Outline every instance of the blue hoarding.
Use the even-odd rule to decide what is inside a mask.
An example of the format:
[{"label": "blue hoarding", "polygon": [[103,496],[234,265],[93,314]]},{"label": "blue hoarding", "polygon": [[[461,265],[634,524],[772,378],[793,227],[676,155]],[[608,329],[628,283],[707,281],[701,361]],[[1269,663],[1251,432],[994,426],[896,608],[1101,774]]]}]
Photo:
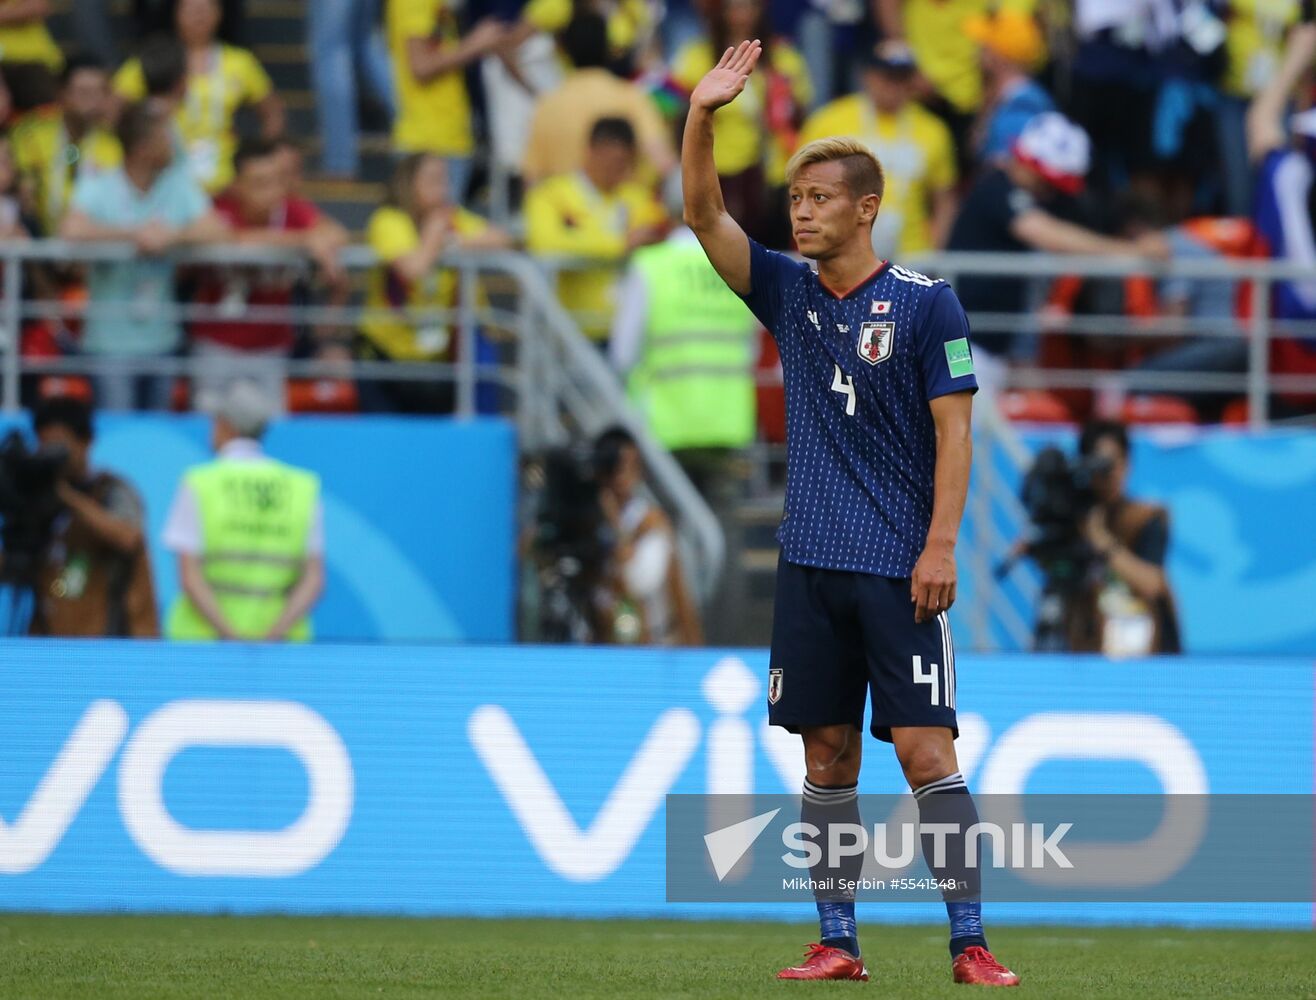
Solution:
[{"label": "blue hoarding", "polygon": [[[765,725],[766,653],[756,652],[324,645],[301,648],[11,641],[0,646],[0,666],[9,684],[0,711],[0,907],[22,910],[255,911],[477,915],[642,915],[810,918],[799,905],[668,905],[664,900],[664,796],[670,793],[794,792],[803,776],[797,739]],[[1312,793],[1313,787],[1313,664],[1297,659],[1182,659],[1109,663],[1098,658],[961,656],[959,764],[976,792]],[[992,909],[995,920],[1157,921],[1310,927],[1312,908],[1304,904],[1115,907],[1012,905]],[[890,751],[870,742],[863,791],[893,794],[905,790]],[[864,905],[864,920],[937,919],[936,907]]]},{"label": "blue hoarding", "polygon": [[[327,584],[313,615],[316,635],[324,640],[509,641],[514,633],[516,442],[512,425],[496,419],[448,420],[390,417],[302,417],[275,422],[266,439],[272,456],[310,469],[321,476],[325,514]],[[159,544],[169,505],[185,468],[210,459],[210,421],[198,416],[100,414],[97,418],[93,464],[115,471],[137,485],[146,503],[148,536],[158,598],[165,609],[178,590],[175,559]]]},{"label": "blue hoarding", "polygon": [[[1166,505],[1171,517],[1171,537],[1167,565],[1179,612],[1185,650],[1190,653],[1316,655],[1316,602],[1297,596],[1316,593],[1316,532],[1309,526],[1316,489],[1316,432],[1278,429],[1257,433],[1226,429],[1171,428],[1133,431],[1129,495]],[[996,473],[1013,490],[1021,477],[1000,452],[983,449],[976,458],[976,475],[992,460]],[[1074,435],[1068,432],[1033,431],[1023,434],[1024,443],[1034,452],[1051,443],[1073,452]],[[1021,619],[1031,624],[1036,609],[1021,597],[1013,576],[999,585]],[[961,546],[962,605],[967,605],[978,582],[969,571],[974,553]],[[1001,649],[1018,648],[1002,628],[992,634]],[[998,521],[997,530],[1012,534],[1018,526]],[[1033,573],[1025,563],[1014,574]]]}]

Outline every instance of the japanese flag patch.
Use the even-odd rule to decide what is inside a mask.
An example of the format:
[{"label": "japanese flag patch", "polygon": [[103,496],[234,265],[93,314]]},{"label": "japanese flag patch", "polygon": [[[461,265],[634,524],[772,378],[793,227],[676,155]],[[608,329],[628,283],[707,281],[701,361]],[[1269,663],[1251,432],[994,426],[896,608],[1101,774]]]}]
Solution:
[{"label": "japanese flag patch", "polygon": [[890,313],[892,304],[889,300],[875,300],[871,302],[870,315],[884,315]]}]

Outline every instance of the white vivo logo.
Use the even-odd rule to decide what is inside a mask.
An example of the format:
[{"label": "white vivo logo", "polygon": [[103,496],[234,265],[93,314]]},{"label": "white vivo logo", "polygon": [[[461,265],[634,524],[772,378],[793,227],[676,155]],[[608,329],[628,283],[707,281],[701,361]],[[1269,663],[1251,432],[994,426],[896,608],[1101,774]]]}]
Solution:
[{"label": "white vivo logo", "polygon": [[[757,677],[739,657],[724,657],[706,676],[701,687],[705,699],[718,714],[705,733],[692,710],[674,707],[663,712],[645,736],[588,828],[579,827],[510,714],[499,705],[482,705],[470,715],[467,728],[469,740],[534,849],[549,869],[572,882],[593,882],[608,877],[624,863],[704,740],[706,767],[704,793],[715,796],[753,795],[756,758],[761,751],[778,775],[780,786],[765,791],[797,793],[805,773],[798,738],[761,720],[758,735],[743,715],[760,700],[761,686]],[[1002,734],[993,748],[988,723],[979,714],[960,712],[957,757],[967,780],[982,772],[973,789],[980,794],[1020,794],[1034,770],[1054,760],[1126,760],[1143,766],[1159,778],[1164,793],[1177,796],[1204,795],[1209,791],[1206,771],[1192,743],[1173,725],[1156,716],[1127,713],[1048,713],[1026,717]],[[1138,844],[1076,845],[1068,852],[1091,864],[1092,852],[1123,851],[1129,856],[1181,840],[1175,850],[1165,850],[1162,869],[1173,872],[1191,856],[1204,832],[1186,797],[1183,810],[1169,810],[1159,829]],[[770,820],[753,815],[718,813],[705,828],[727,836],[706,845],[720,880],[726,877]],[[912,797],[890,820],[894,823],[917,815]],[[736,799],[713,798],[711,808],[734,810]],[[1129,867],[1150,880],[1146,865]]]},{"label": "white vivo logo", "polygon": [[[126,830],[140,849],[158,865],[177,874],[195,876],[286,877],[312,869],[336,847],[348,827],[353,808],[353,773],[348,752],[337,732],[321,716],[299,703],[279,701],[185,700],[169,703],[147,717],[127,741],[118,769],[118,803]],[[161,786],[169,763],[186,748],[207,746],[256,747],[284,750],[298,759],[307,774],[308,802],[301,816],[285,829],[271,831],[201,830],[183,826],[168,812]],[[55,848],[130,731],[127,713],[116,701],[100,700],[90,705],[13,824],[0,823],[0,874],[24,874],[40,866]]]}]

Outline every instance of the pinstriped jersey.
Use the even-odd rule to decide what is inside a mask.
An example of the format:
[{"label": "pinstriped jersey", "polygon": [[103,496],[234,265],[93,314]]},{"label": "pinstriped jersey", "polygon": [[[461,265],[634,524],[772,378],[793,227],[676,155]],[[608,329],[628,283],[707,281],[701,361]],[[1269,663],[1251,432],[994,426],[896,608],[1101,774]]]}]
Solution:
[{"label": "pinstriped jersey", "polygon": [[788,463],[785,514],[778,533],[785,559],[796,564],[899,578],[909,577],[926,541],[932,510],[936,442],[929,401],[945,394],[977,390],[965,313],[948,284],[886,262],[860,285],[841,296],[826,288],[810,266],[751,242],[751,291],[744,301],[775,337],[781,358],[786,391]]}]

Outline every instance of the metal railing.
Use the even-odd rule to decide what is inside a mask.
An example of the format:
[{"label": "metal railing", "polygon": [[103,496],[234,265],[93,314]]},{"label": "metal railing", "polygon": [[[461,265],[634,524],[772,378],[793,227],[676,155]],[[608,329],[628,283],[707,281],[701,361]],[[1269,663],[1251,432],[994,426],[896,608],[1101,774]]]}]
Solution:
[{"label": "metal railing", "polygon": [[[1124,315],[1062,315],[1053,311],[1021,313],[972,313],[969,322],[975,333],[1146,339],[1198,337],[1247,340],[1247,370],[1242,372],[1103,370],[1044,368],[1027,361],[1010,365],[1003,388],[1075,389],[1106,390],[1115,384],[1129,393],[1221,393],[1245,396],[1252,427],[1264,427],[1270,420],[1271,400],[1274,393],[1316,393],[1316,375],[1270,372],[1270,347],[1276,337],[1316,337],[1316,321],[1277,320],[1270,315],[1275,282],[1316,280],[1316,271],[1298,264],[1265,260],[1199,259],[1152,263],[1140,259],[1029,254],[935,253],[912,259],[909,266],[953,283],[968,275],[1025,281],[1032,285],[1030,299],[1041,302],[1052,280],[1075,275],[1084,279],[1179,278],[1194,281],[1223,281],[1251,287],[1249,317],[1200,318],[1171,316],[1132,319]],[[1026,648],[1031,644],[1031,624],[1022,608],[1035,608],[1041,594],[1038,576],[1025,566],[1003,584],[994,577],[994,570],[1028,529],[1027,517],[1014,488],[1033,458],[1014,430],[994,406],[979,406],[975,411],[977,462],[964,524],[964,571],[973,578],[972,599],[962,613],[975,649],[994,649],[1003,644]],[[781,459],[780,449],[757,447],[752,453],[757,464],[750,482],[769,483],[763,464]],[[598,267],[598,263],[557,259],[547,265],[553,273],[571,267]],[[778,374],[759,373],[759,385],[780,386]]]},{"label": "metal railing", "polygon": [[[628,406],[616,375],[552,291],[558,271],[608,265],[568,258],[537,259],[508,252],[449,255],[438,265],[456,274],[460,304],[454,310],[371,310],[356,304],[244,310],[238,316],[214,306],[179,304],[165,310],[178,321],[219,320],[232,323],[289,322],[351,329],[371,318],[450,324],[456,335],[456,360],[451,363],[303,360],[282,363],[288,377],[454,382],[456,414],[473,415],[479,385],[497,385],[509,394],[524,449],[537,449],[592,435],[610,423],[622,423],[637,434],[659,498],[675,513],[700,591],[709,592],[720,571],[725,547],[719,523],[674,460],[654,441]],[[1269,315],[1276,281],[1316,281],[1316,271],[1301,265],[1265,260],[1201,259],[1154,263],[1136,259],[1028,254],[937,254],[911,259],[910,266],[953,282],[970,275],[1044,284],[1055,278],[1119,279],[1137,276],[1242,283],[1252,288],[1249,319],[1131,318],[1122,315],[970,314],[974,331],[1051,336],[1247,338],[1247,372],[1223,373],[1057,369],[1017,362],[1007,371],[1008,387],[1102,389],[1115,380],[1131,391],[1238,393],[1247,397],[1253,427],[1270,421],[1270,400],[1275,393],[1316,393],[1316,376],[1270,372],[1270,348],[1276,337],[1316,337],[1316,321],[1278,321]],[[990,572],[1027,525],[1011,484],[1031,459],[1007,421],[979,407],[979,455],[998,455],[1012,475],[1001,476],[995,461],[980,461],[965,522],[976,603],[967,612],[975,647],[993,648],[997,632],[1025,646],[1029,625]],[[24,300],[24,265],[40,262],[127,263],[139,259],[132,247],[47,241],[0,246],[4,275],[0,325],[4,332],[0,403],[10,412],[18,406],[22,375],[92,373],[109,362],[81,356],[24,360],[18,353],[18,332],[26,320],[82,317],[105,304],[78,305]],[[176,264],[308,268],[305,258],[292,251],[229,246],[189,250],[171,258]],[[198,370],[196,358],[132,359],[136,372],[186,376]],[[503,330],[506,342],[496,361],[478,361],[475,348],[479,329]],[[343,252],[343,266],[357,272],[378,264],[370,250],[357,247]],[[1025,606],[1036,597],[1036,583],[1021,574],[1015,584]]]},{"label": "metal railing", "polygon": [[[350,332],[369,319],[415,324],[444,324],[455,332],[455,359],[448,363],[335,359],[277,360],[278,371],[290,378],[454,383],[454,415],[468,418],[476,413],[477,386],[494,384],[507,392],[523,451],[563,445],[616,423],[627,426],[635,435],[650,472],[651,487],[673,515],[698,588],[706,593],[721,574],[725,546],[718,522],[679,466],[657,443],[629,407],[616,377],[557,301],[542,270],[527,255],[510,252],[462,253],[442,256],[435,268],[456,276],[458,306],[450,309],[370,309],[359,304],[359,295],[342,305],[309,304],[243,308],[185,303],[164,305],[152,316],[187,323],[206,321],[245,326],[254,323],[322,326]],[[136,249],[126,244],[77,244],[51,240],[0,245],[3,298],[0,302],[1,406],[10,414],[19,408],[25,375],[94,375],[107,372],[186,377],[201,374],[216,360],[204,357],[110,357],[73,354],[49,358],[22,358],[20,333],[31,320],[77,321],[96,314],[134,309],[134,303],[72,302],[25,299],[25,268],[35,264],[106,266],[141,262]],[[311,269],[304,255],[291,250],[233,245],[189,248],[163,258],[176,267]],[[340,264],[354,274],[380,265],[370,249],[352,246],[341,253]],[[500,331],[502,348],[494,361],[477,359],[477,336],[481,329]]]}]

